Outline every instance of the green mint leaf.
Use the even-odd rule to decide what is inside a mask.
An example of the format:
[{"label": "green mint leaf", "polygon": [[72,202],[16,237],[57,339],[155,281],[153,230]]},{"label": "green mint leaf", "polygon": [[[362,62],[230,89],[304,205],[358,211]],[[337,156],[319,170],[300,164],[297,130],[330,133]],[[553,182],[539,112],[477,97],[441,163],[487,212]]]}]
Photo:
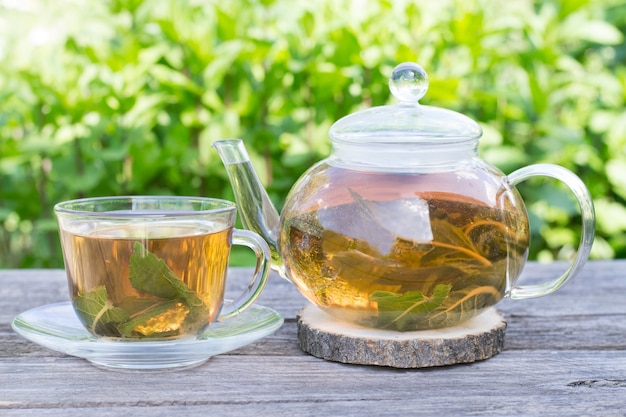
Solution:
[{"label": "green mint leaf", "polygon": [[432,296],[426,297],[421,291],[408,291],[402,294],[384,291],[377,291],[372,294],[371,300],[378,304],[379,315],[378,320],[381,327],[403,330],[414,328],[415,324],[427,320],[428,314],[440,307],[448,296],[452,286],[448,284],[439,284],[435,286]]},{"label": "green mint leaf", "polygon": [[132,285],[136,289],[161,298],[170,299],[181,298],[190,309],[197,307],[204,306],[203,302],[194,291],[189,288],[185,283],[174,274],[164,261],[150,252],[140,242],[135,242],[134,247],[134,251],[130,258],[130,280]]},{"label": "green mint leaf", "polygon": [[[179,301],[175,299],[171,300],[154,299],[134,297],[127,297],[118,305],[128,312],[130,316],[127,321],[118,325],[117,329],[122,336],[129,337],[136,336],[133,331],[136,326],[146,323],[150,319],[163,313],[176,305]],[[160,337],[166,336],[162,333],[156,335]]]},{"label": "green mint leaf", "polygon": [[199,303],[191,305],[188,302],[187,305],[189,308],[189,312],[185,318],[182,325],[183,331],[187,333],[197,333],[200,329],[206,325],[207,319],[209,316],[209,311],[204,303],[198,298]]},{"label": "green mint leaf", "polygon": [[[206,324],[210,312],[200,297],[173,273],[164,261],[150,252],[139,242],[135,242],[134,251],[130,258],[130,281],[134,288],[140,291],[165,299],[184,303],[190,310],[182,323],[182,331],[186,333],[194,333]],[[155,307],[155,316],[165,311]],[[134,328],[129,324],[124,326],[124,331]],[[146,313],[146,320],[150,318]]]},{"label": "green mint leaf", "polygon": [[130,281],[132,286],[138,290],[165,299],[173,299],[178,298],[186,291],[190,291],[186,285],[174,274],[164,261],[150,252],[139,242],[134,242],[134,251],[130,258]]},{"label": "green mint leaf", "polygon": [[105,286],[101,285],[83,294],[74,297],[73,302],[74,308],[81,321],[85,324],[87,328],[94,332],[100,333],[101,328],[127,321],[130,315],[124,310],[114,306],[112,302],[109,300],[107,291]]},{"label": "green mint leaf", "polygon": [[[75,297],[73,301],[76,312],[86,327],[95,333],[115,337],[162,337],[173,336],[181,332],[186,333],[195,333],[205,325],[209,312],[203,301],[181,280],[174,274],[164,261],[147,250],[140,242],[135,242],[134,251],[130,258],[130,283],[136,289],[153,297],[127,297],[115,307],[110,299],[105,286],[99,286],[84,294]],[[157,332],[148,335],[138,334],[134,329],[139,326],[175,307],[179,303],[185,304],[189,310],[180,326],[180,330],[168,332]]]}]

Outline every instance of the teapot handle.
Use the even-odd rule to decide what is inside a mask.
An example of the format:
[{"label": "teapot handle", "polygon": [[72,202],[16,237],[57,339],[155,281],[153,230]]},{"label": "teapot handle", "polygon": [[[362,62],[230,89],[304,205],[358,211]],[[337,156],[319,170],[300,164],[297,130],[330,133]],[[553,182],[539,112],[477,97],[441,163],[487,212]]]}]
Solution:
[{"label": "teapot handle", "polygon": [[549,294],[557,290],[569,279],[574,276],[581,270],[588,258],[594,238],[595,230],[595,216],[593,203],[590,193],[579,177],[569,170],[561,166],[549,164],[535,164],[516,170],[508,176],[508,183],[514,186],[532,177],[540,176],[551,177],[564,183],[574,195],[579,205],[582,222],[582,232],[581,237],[575,258],[566,272],[554,280],[539,284],[513,287],[510,294],[511,299],[521,299],[537,297]]}]

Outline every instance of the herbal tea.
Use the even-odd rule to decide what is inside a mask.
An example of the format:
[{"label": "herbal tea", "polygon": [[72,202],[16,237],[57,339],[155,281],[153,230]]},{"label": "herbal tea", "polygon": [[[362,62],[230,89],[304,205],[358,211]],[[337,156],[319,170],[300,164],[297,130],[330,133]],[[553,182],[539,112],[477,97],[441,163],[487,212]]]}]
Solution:
[{"label": "herbal tea", "polygon": [[387,201],[369,201],[350,189],[352,203],[324,208],[287,220],[283,242],[289,242],[290,261],[285,265],[290,276],[306,297],[335,316],[369,327],[403,331],[436,328],[453,325],[473,317],[500,300],[510,284],[507,280],[509,276],[516,277],[525,262],[529,234],[527,222],[511,212],[487,206],[466,196],[450,196],[437,198],[437,193],[425,193],[422,197]]},{"label": "herbal tea", "polygon": [[122,338],[166,338],[195,335],[202,327],[213,321],[220,312],[230,248],[231,227],[217,226],[209,222],[196,222],[187,224],[178,222],[152,224],[143,222],[100,228],[95,232],[85,234],[62,230],[61,237],[65,250],[65,261],[73,306],[78,316],[88,330],[99,336]]}]

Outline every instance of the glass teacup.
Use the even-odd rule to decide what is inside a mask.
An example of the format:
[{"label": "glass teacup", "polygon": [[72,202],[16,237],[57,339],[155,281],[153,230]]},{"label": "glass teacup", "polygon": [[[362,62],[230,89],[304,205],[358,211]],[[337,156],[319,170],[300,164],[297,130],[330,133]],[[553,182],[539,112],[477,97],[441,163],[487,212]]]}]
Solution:
[{"label": "glass teacup", "polygon": [[[204,328],[217,320],[226,320],[235,316],[250,306],[260,294],[268,277],[270,262],[269,250],[264,240],[253,232],[235,229],[236,207],[232,202],[218,199],[191,197],[129,196],[92,198],[62,202],[55,206],[72,304],[77,315],[88,331],[96,336],[126,340],[166,340],[193,337]],[[257,263],[251,282],[236,300],[224,303],[224,296],[230,250],[232,244],[246,246],[255,252]]]}]

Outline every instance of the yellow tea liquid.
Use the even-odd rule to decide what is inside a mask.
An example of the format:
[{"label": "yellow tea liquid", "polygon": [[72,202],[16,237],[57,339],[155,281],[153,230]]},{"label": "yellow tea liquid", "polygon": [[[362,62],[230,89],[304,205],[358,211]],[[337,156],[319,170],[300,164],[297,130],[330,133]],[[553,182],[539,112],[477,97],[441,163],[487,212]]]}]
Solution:
[{"label": "yellow tea liquid", "polygon": [[168,338],[194,335],[204,326],[214,320],[219,313],[223,299],[225,276],[229,258],[231,229],[209,223],[186,223],[177,222],[152,224],[147,222],[129,225],[100,227],[95,232],[81,233],[75,227],[73,231],[62,231],[60,235],[66,249],[64,254],[72,302],[79,318],[90,331],[99,336],[122,338]]},{"label": "yellow tea liquid", "polygon": [[370,201],[351,191],[352,203],[321,208],[287,220],[282,241],[284,253],[289,253],[286,271],[307,298],[337,317],[369,327],[406,331],[450,326],[473,317],[500,300],[507,290],[509,276],[516,278],[525,261],[529,235],[527,220],[508,211],[487,206],[464,196],[447,195],[437,199],[437,193],[425,193],[418,198],[408,198],[389,201]]}]

